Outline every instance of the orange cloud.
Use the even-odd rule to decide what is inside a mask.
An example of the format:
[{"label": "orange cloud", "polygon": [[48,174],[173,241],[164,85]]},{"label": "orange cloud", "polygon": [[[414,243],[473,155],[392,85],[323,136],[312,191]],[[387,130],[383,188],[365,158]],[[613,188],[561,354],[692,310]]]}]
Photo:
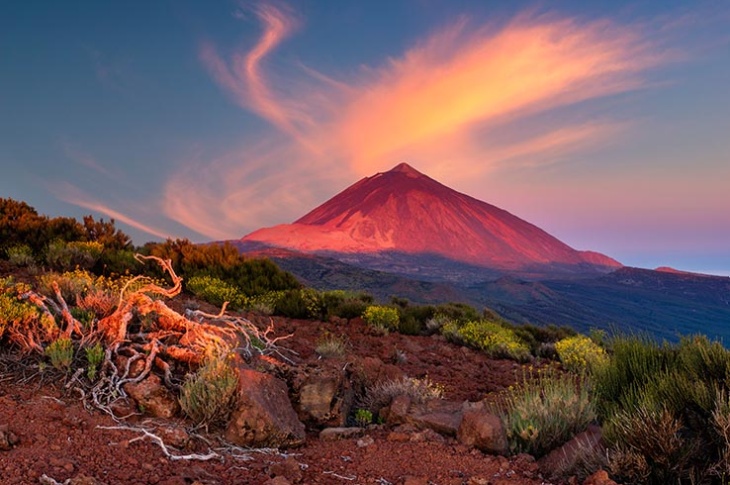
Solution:
[{"label": "orange cloud", "polygon": [[[281,131],[253,147],[235,148],[213,160],[196,160],[197,170],[179,173],[170,179],[165,192],[165,211],[170,217],[199,232],[215,238],[236,237],[261,226],[290,221],[345,186],[339,183],[383,170],[405,160],[446,183],[477,179],[491,171],[517,166],[526,167],[554,162],[561,155],[592,146],[618,132],[624,124],[583,113],[579,122],[563,113],[581,103],[646,86],[643,73],[666,60],[666,53],[649,41],[640,26],[620,27],[608,21],[580,22],[574,19],[551,16],[522,15],[503,26],[475,26],[464,18],[429,36],[400,56],[374,68],[360,68],[354,74],[337,79],[296,63],[303,76],[279,76],[264,67],[264,61],[301,23],[289,10],[268,5],[255,10],[264,30],[257,43],[245,52],[234,53],[227,62],[210,42],[201,45],[200,58],[214,79],[241,106],[271,122]],[[326,176],[335,187],[321,183]]]}]

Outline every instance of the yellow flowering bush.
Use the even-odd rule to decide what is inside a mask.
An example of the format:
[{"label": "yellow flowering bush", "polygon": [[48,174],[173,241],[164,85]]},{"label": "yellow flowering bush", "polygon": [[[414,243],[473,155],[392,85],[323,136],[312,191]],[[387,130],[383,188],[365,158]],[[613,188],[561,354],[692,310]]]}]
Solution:
[{"label": "yellow flowering bush", "polygon": [[204,276],[193,276],[187,281],[186,288],[194,294],[207,302],[217,306],[222,306],[224,302],[228,302],[231,308],[239,309],[245,306],[248,302],[247,297],[236,287],[217,278],[206,275]]},{"label": "yellow flowering bush", "polygon": [[[482,350],[491,357],[500,358],[510,358],[519,361],[528,361],[531,357],[530,351],[528,345],[521,340],[512,330],[504,327],[494,322],[477,320],[467,322],[456,330],[459,338],[466,344]],[[455,330],[450,327],[445,326],[444,329],[450,332]]]},{"label": "yellow flowering bush", "polygon": [[608,357],[604,349],[598,345],[591,339],[583,335],[576,335],[576,336],[565,338],[559,341],[555,345],[556,351],[565,369],[572,372],[581,373],[586,371],[590,372],[607,362]]},{"label": "yellow flowering bush", "polygon": [[380,332],[387,334],[390,331],[398,330],[399,324],[399,315],[397,309],[390,307],[378,305],[372,305],[367,307],[363,313],[362,318],[372,327]]}]

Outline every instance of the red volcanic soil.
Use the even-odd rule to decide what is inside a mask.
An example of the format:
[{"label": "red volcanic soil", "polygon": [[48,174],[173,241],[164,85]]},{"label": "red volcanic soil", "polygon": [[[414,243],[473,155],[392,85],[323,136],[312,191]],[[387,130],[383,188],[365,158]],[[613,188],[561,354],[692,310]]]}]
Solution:
[{"label": "red volcanic soil", "polygon": [[501,209],[451,189],[403,163],[390,170],[361,180],[293,223],[258,230],[244,237],[242,241],[253,241],[304,252],[330,251],[344,253],[396,251],[414,254],[426,253],[440,255],[450,259],[497,269],[517,270],[535,265],[550,264],[576,265],[586,264],[607,268],[618,268],[622,264],[599,253],[577,251],[535,226]]},{"label": "red volcanic soil", "polygon": [[[43,474],[59,483],[80,484],[151,484],[170,485],[295,483],[310,484],[429,484],[544,484],[530,458],[525,456],[504,458],[469,449],[452,439],[427,434],[410,440],[394,439],[391,430],[378,425],[366,432],[365,440],[320,441],[315,433],[310,433],[304,447],[280,452],[273,450],[249,451],[227,448],[216,435],[195,435],[185,420],[164,421],[136,415],[118,423],[96,409],[84,409],[77,394],[63,387],[64,377],[49,370],[42,372],[28,359],[20,364],[6,353],[0,356],[0,435],[11,433],[19,440],[10,450],[0,449],[0,484],[38,484]],[[357,321],[338,325],[321,322],[275,319],[277,334],[295,334],[280,345],[298,352],[297,366],[317,366],[318,358],[313,349],[326,332],[343,337],[348,343],[348,355],[371,356],[399,366],[409,377],[429,376],[432,381],[444,385],[447,400],[478,400],[514,383],[521,370],[513,361],[487,359],[483,354],[446,343],[441,337],[415,337],[393,334],[383,337],[368,334],[365,325]],[[135,431],[103,429],[116,426],[144,427],[164,438],[172,454],[206,453],[213,448],[222,458],[209,461],[171,460],[164,455],[161,448]],[[188,445],[172,446],[183,437],[191,439]],[[396,350],[400,351],[401,359],[395,360]]]}]

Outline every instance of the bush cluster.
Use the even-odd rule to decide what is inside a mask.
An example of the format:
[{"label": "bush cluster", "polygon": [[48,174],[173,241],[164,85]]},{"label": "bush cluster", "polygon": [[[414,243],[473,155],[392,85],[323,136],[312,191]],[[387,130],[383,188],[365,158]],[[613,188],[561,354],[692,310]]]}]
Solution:
[{"label": "bush cluster", "polygon": [[231,366],[226,357],[218,356],[210,359],[193,374],[187,377],[180,390],[179,402],[184,413],[197,424],[205,427],[212,426],[224,426],[228,420],[235,406],[237,396],[238,380],[238,373]]},{"label": "bush cluster", "polygon": [[525,376],[520,384],[507,390],[500,406],[495,406],[495,411],[500,415],[505,427],[511,450],[517,453],[525,452],[537,457],[541,456],[567,441],[579,432],[584,430],[597,416],[593,402],[590,397],[586,381],[577,381],[573,376],[548,370]]},{"label": "bush cluster", "polygon": [[590,372],[605,364],[608,360],[605,350],[588,337],[581,335],[578,335],[562,339],[555,344],[556,351],[565,369],[569,371],[577,373]]},{"label": "bush cluster", "polygon": [[527,344],[518,337],[513,330],[505,327],[496,322],[481,320],[474,320],[462,324],[452,321],[444,325],[441,330],[443,335],[449,340],[464,344],[482,350],[492,358],[508,358],[525,362],[531,359],[530,349]]},{"label": "bush cluster", "polygon": [[386,334],[391,331],[397,331],[399,327],[400,318],[398,310],[392,307],[377,305],[372,305],[367,307],[363,313],[362,318],[374,329],[380,333]]}]

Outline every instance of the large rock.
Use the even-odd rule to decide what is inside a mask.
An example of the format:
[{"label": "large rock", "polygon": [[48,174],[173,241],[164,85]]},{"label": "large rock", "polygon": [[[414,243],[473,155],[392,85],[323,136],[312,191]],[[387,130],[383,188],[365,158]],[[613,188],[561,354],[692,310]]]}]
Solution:
[{"label": "large rock", "polygon": [[244,368],[238,367],[239,376],[237,408],[233,412],[225,433],[226,440],[240,446],[261,447],[288,447],[302,445],[305,440],[305,427],[299,420],[289,400],[287,387],[284,382],[270,375]]},{"label": "large rock", "polygon": [[509,449],[509,446],[504,428],[499,417],[489,412],[484,405],[477,404],[475,405],[466,405],[464,408],[463,416],[457,432],[457,439],[464,445],[477,448],[482,451],[489,453],[506,455]]},{"label": "large rock", "polygon": [[343,427],[346,423],[347,417],[350,412],[354,398],[354,392],[351,384],[340,365],[331,365],[312,369],[295,384],[295,407],[301,420],[309,425],[316,427]]},{"label": "large rock", "polygon": [[162,418],[168,419],[176,415],[179,410],[179,405],[178,401],[171,391],[166,388],[159,376],[150,373],[147,377],[138,383],[130,382],[123,385],[124,391],[134,400],[141,411],[152,416]]}]

